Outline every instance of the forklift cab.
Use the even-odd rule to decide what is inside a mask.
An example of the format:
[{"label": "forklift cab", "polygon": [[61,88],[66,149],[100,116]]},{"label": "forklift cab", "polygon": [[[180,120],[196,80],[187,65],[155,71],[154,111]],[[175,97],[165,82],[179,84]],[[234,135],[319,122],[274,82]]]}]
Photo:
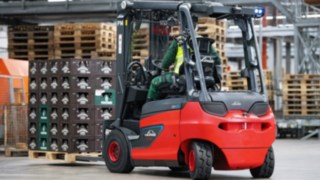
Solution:
[{"label": "forklift cab", "polygon": [[[146,100],[149,86],[152,79],[156,76],[161,74],[161,61],[155,59],[162,59],[164,53],[173,37],[170,37],[170,28],[174,25],[179,25],[181,39],[178,43],[183,47],[184,57],[184,62],[180,69],[181,75],[176,77],[172,86],[161,87],[160,91],[163,95],[159,102],[165,98],[175,98],[196,99],[203,102],[214,100],[216,98],[211,95],[221,90],[221,66],[214,66],[214,57],[210,56],[210,48],[215,40],[210,38],[203,37],[199,37],[194,30],[193,16],[202,17],[212,17],[218,19],[226,19],[233,20],[236,25],[241,29],[243,36],[244,56],[244,60],[246,67],[241,74],[248,80],[248,91],[256,92],[260,100],[266,102],[266,90],[263,84],[263,75],[256,45],[256,41],[253,29],[252,18],[258,18],[262,16],[263,12],[256,13],[256,9],[242,9],[238,7],[226,7],[219,4],[211,3],[191,3],[180,4],[176,2],[155,2],[162,7],[144,7],[143,1],[122,1],[120,8],[117,22],[118,28],[117,36],[118,40],[117,61],[117,102],[116,106],[117,116],[117,125],[127,123],[120,123],[127,120],[133,122],[135,129],[139,129],[139,121],[143,112],[143,106],[148,106]],[[127,43],[133,41],[134,34],[142,27],[149,27],[150,30],[149,35],[150,44],[149,49],[149,56],[143,65],[138,61],[132,59],[132,43]],[[205,12],[206,7],[212,7]],[[157,32],[154,28],[158,28]],[[133,126],[131,122],[129,126]]]}]

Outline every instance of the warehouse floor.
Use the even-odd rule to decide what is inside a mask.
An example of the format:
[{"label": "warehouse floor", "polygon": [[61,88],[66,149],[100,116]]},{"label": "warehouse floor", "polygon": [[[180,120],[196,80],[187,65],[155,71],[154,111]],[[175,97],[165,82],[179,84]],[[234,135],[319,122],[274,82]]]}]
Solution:
[{"label": "warehouse floor", "polygon": [[[28,160],[27,157],[19,157],[7,158],[0,154],[0,180],[11,179],[27,179],[34,180],[39,179],[43,180],[52,179],[57,179],[61,180],[68,179],[77,179],[75,180],[90,179],[125,179],[136,180],[150,179],[154,180],[159,179],[188,179],[188,173],[173,174],[168,168],[136,168],[130,175],[124,174],[111,174],[106,168],[103,162],[95,163],[79,163],[70,165],[61,163],[55,163],[43,160]],[[277,140],[274,145],[274,149],[276,154],[276,168],[271,180],[318,180],[320,177],[319,161],[320,163],[320,140],[315,139],[306,141],[294,140]],[[220,179],[228,180],[235,179],[252,179],[249,171],[246,170],[242,171],[235,171],[231,172],[221,171],[214,171],[210,178],[215,180]]]}]

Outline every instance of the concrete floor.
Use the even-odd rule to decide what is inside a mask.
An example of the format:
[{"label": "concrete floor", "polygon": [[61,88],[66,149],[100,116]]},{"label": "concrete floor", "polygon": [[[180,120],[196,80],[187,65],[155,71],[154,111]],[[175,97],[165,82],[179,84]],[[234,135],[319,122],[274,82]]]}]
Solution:
[{"label": "concrete floor", "polygon": [[[78,180],[98,180],[96,179],[121,180],[142,180],[175,179],[189,179],[189,174],[187,173],[174,174],[167,168],[136,168],[131,174],[111,174],[102,162],[96,163],[82,163],[72,164],[54,163],[43,160],[28,160],[27,157],[19,157],[7,158],[0,154],[0,180],[12,179],[35,180],[37,179],[46,180],[52,179],[67,180],[73,179]],[[276,158],[276,166],[275,171],[271,179],[274,180],[320,180],[320,140],[309,140],[305,141],[295,140],[277,140],[274,145],[274,147]],[[240,180],[252,179],[248,170],[241,171],[212,171],[211,179],[219,180],[220,179],[225,180],[242,179]]]}]

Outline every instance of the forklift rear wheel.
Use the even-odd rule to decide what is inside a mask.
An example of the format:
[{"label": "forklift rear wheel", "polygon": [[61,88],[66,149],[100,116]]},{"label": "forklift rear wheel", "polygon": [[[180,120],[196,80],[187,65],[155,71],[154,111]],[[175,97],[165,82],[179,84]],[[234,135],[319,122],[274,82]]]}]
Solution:
[{"label": "forklift rear wheel", "polygon": [[274,154],[273,149],[274,148],[270,147],[265,158],[264,163],[260,166],[256,168],[250,170],[251,175],[255,178],[268,178],[272,176],[274,170],[275,162]]},{"label": "forklift rear wheel", "polygon": [[123,134],[118,130],[113,130],[107,137],[105,143],[105,145],[103,150],[104,154],[104,159],[107,167],[111,172],[122,173],[128,173],[132,171],[134,167],[133,166],[131,162],[128,145],[126,140]]},{"label": "forklift rear wheel", "polygon": [[188,162],[190,175],[192,179],[209,179],[211,173],[213,161],[213,157],[211,147],[207,143],[201,142],[193,142],[191,145],[189,153],[189,164]]}]

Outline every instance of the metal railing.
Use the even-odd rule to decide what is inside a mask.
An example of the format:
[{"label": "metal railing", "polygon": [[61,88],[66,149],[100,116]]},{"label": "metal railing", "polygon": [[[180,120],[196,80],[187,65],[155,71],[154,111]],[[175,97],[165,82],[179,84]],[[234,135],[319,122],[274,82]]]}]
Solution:
[{"label": "metal railing", "polygon": [[8,105],[6,106],[0,106],[0,121],[4,123],[3,124],[2,128],[4,137],[4,146],[7,147],[14,147],[18,144],[27,144],[28,132],[28,107],[25,105]]},{"label": "metal railing", "polygon": [[297,22],[301,20],[319,18],[320,10],[320,9],[314,6],[304,3],[304,0],[279,0],[280,4],[286,8],[286,9],[290,14]]}]

